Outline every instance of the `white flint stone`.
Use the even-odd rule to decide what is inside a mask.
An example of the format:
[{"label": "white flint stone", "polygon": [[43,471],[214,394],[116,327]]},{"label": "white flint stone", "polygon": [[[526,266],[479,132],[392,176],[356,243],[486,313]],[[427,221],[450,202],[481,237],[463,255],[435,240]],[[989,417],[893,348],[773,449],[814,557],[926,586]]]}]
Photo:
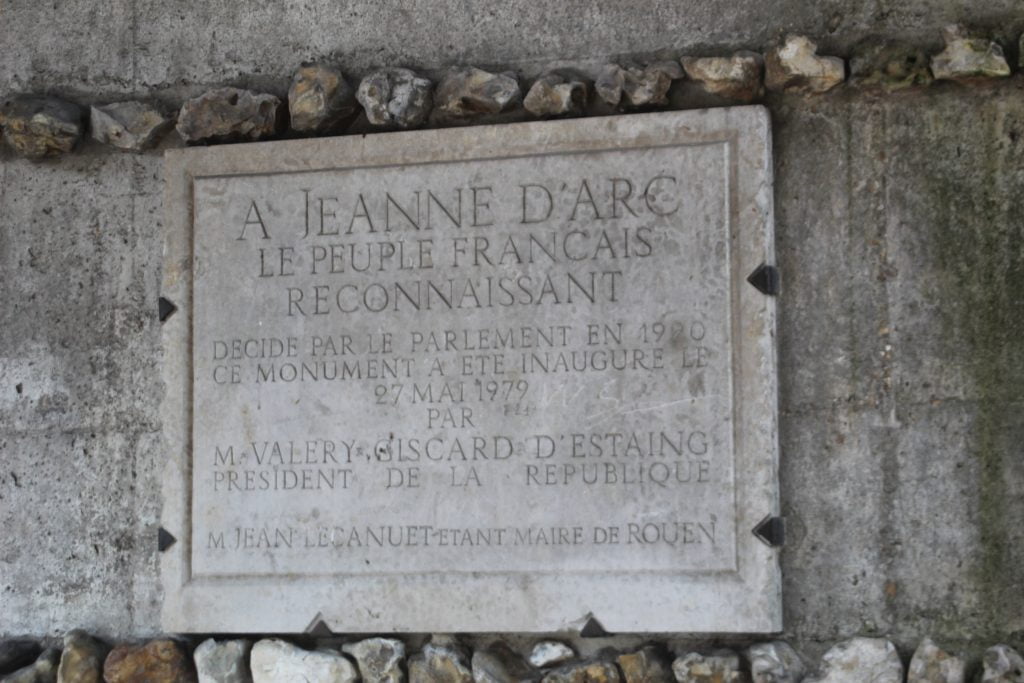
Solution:
[{"label": "white flint stone", "polygon": [[198,676],[198,683],[249,683],[252,679],[249,667],[251,643],[243,639],[220,641],[211,638],[202,642],[195,650],[193,654]]},{"label": "white flint stone", "polygon": [[682,73],[681,67],[673,62],[669,62],[650,66],[642,70],[626,70],[623,87],[623,94],[630,105],[636,107],[651,105],[662,105],[667,104],[667,94],[673,80],[680,77]]},{"label": "white flint stone", "polygon": [[225,87],[212,90],[184,102],[177,116],[176,129],[182,140],[188,144],[216,142],[254,141],[278,133],[283,123],[285,107],[279,98],[270,94],[230,87]]},{"label": "white flint stone", "polygon": [[878,638],[855,637],[834,646],[825,653],[818,675],[805,678],[803,683],[903,683],[904,672],[902,663],[894,645],[886,639]]},{"label": "white flint stone", "polygon": [[90,127],[92,136],[95,140],[124,150],[139,151],[153,147],[164,133],[168,131],[173,124],[173,118],[165,116],[158,110],[141,102],[128,101],[90,107]]},{"label": "white flint stone", "polygon": [[402,667],[405,656],[405,646],[403,642],[396,639],[382,638],[372,638],[353,643],[344,644],[342,651],[356,659],[358,668],[364,683],[401,683],[406,679]]},{"label": "white flint stone", "polygon": [[110,649],[105,643],[91,636],[83,630],[75,629],[65,634],[57,676],[57,683],[95,683],[102,679],[105,658]]},{"label": "white flint stone", "polygon": [[1024,660],[1018,652],[1006,645],[1000,644],[986,650],[983,657],[983,671],[980,683],[1024,683]]},{"label": "white flint stone", "polygon": [[342,654],[332,651],[324,650],[308,651],[278,639],[266,639],[258,642],[253,646],[250,660],[253,683],[354,683],[359,680],[358,673],[352,663]]},{"label": "white flint stone", "polygon": [[595,82],[595,91],[600,98],[607,103],[614,106],[620,103],[622,96],[622,91],[625,80],[625,72],[618,64],[606,64],[602,69]]},{"label": "white flint stone", "polygon": [[439,83],[435,92],[435,112],[442,121],[467,119],[487,115],[495,115],[511,109],[521,101],[522,95],[517,79],[510,73],[492,73],[473,67],[461,67],[450,70]]},{"label": "white flint stone", "polygon": [[403,128],[415,127],[426,121],[432,106],[432,83],[409,69],[401,68],[390,68],[376,71],[366,76],[361,82],[356,93],[356,98],[363,107],[369,123],[375,126],[386,126],[393,125]]},{"label": "white flint stone", "polygon": [[894,42],[882,41],[868,41],[859,46],[850,59],[850,76],[859,87],[879,86],[889,92],[909,87],[929,85],[934,79],[928,64],[930,60],[921,49]]},{"label": "white flint stone", "polygon": [[693,652],[679,657],[673,662],[672,671],[678,683],[739,683],[744,680],[739,655],[729,651],[720,651],[710,655],[704,655]]},{"label": "white flint stone", "polygon": [[623,677],[618,668],[613,662],[599,660],[569,664],[559,668],[548,671],[541,680],[541,683],[624,683]]},{"label": "white flint stone", "polygon": [[523,102],[524,109],[537,116],[548,116],[582,112],[586,104],[588,90],[587,85],[582,79],[567,77],[557,73],[548,73],[538,78],[531,86]]},{"label": "white flint stone", "polygon": [[818,56],[816,44],[804,36],[789,35],[783,44],[768,52],[765,58],[765,84],[768,90],[794,92],[804,94],[823,93],[843,82],[845,75],[845,64],[841,58]]},{"label": "white flint stone", "polygon": [[930,638],[925,638],[919,645],[911,660],[908,671],[907,683],[964,683],[965,677],[965,663],[959,658],[951,655],[936,646]]},{"label": "white flint stone", "polygon": [[673,80],[681,79],[685,75],[680,63],[666,60],[650,64],[644,67],[624,67],[614,64],[605,65],[595,83],[595,89],[601,99],[613,106],[623,104],[632,107],[637,107],[668,104],[667,94]]},{"label": "white flint stone", "polygon": [[963,27],[956,25],[946,26],[943,32],[946,45],[944,50],[931,59],[931,68],[935,79],[957,80],[984,77],[1005,77],[1010,75],[1010,69],[1000,45],[987,39],[970,37]]},{"label": "white flint stone", "polygon": [[534,645],[529,656],[529,661],[532,666],[539,668],[543,668],[560,664],[575,657],[576,655],[573,649],[567,645],[561,642],[552,640],[539,641]]},{"label": "white flint stone", "polygon": [[747,649],[746,656],[750,663],[752,683],[799,683],[803,678],[805,671],[804,663],[797,652],[787,643],[783,641],[773,641],[753,645]]},{"label": "white flint stone", "polygon": [[681,62],[688,78],[700,84],[703,89],[711,93],[736,100],[749,101],[759,96],[762,90],[761,79],[763,68],[763,58],[759,54],[751,52],[739,52],[729,57],[706,57],[702,58],[684,57]]},{"label": "white flint stone", "polygon": [[0,104],[0,126],[4,143],[18,154],[27,158],[36,159],[59,156],[71,152],[80,140],[84,130],[82,109],[76,104],[52,97],[18,96]]},{"label": "white flint stone", "polygon": [[485,649],[478,649],[474,651],[471,660],[472,674],[474,683],[533,683],[541,679],[539,673],[532,669],[520,655],[503,643],[495,643]]},{"label": "white flint stone", "polygon": [[470,683],[473,679],[469,653],[456,638],[449,635],[436,634],[432,636],[430,642],[423,646],[422,651],[409,659],[409,675],[410,683]]},{"label": "white flint stone", "polygon": [[356,104],[353,90],[340,70],[323,64],[313,63],[303,63],[293,76],[287,96],[291,129],[306,133],[323,133],[336,131],[351,119],[356,110]]},{"label": "white flint stone", "polygon": [[675,679],[671,666],[672,662],[659,647],[648,645],[635,651],[621,654],[617,657],[617,662],[625,683],[669,683]]}]

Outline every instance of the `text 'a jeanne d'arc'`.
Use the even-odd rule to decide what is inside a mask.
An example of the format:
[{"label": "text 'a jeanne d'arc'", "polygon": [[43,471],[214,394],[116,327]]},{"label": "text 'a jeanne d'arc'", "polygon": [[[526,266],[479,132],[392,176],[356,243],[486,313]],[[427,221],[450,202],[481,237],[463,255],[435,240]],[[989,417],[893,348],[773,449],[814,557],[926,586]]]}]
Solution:
[{"label": "text 'a jeanne d'arc'", "polygon": [[[344,202],[337,196],[314,195],[311,189],[302,189],[301,239],[344,235],[385,233],[397,230],[431,230],[436,227],[483,228],[496,225],[499,215],[514,216],[517,224],[537,224],[551,221],[608,220],[647,215],[659,217],[669,216],[679,211],[679,201],[676,195],[678,181],[673,175],[659,174],[649,178],[634,180],[628,178],[586,179],[571,183],[531,183],[514,186],[511,192],[503,193],[491,186],[458,187],[448,191],[414,190],[397,197],[389,191],[374,195],[360,192]],[[270,240],[273,230],[260,207],[260,202],[251,199],[237,240],[246,240],[252,236]]]}]

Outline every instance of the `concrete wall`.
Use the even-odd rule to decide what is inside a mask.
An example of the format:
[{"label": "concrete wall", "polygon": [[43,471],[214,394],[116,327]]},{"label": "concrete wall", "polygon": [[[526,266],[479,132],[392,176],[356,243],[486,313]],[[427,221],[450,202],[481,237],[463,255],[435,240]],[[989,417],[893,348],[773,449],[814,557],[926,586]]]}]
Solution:
[{"label": "concrete wall", "polygon": [[[1024,95],[1020,76],[993,85],[944,85],[893,95],[868,94],[847,86],[815,99],[770,98],[775,128],[777,253],[784,279],[779,328],[783,504],[791,529],[783,561],[787,635],[808,651],[850,634],[889,634],[908,649],[924,634],[970,647],[997,641],[1024,642],[1024,419],[1024,192]],[[63,160],[35,163],[0,155],[0,634],[56,634],[77,625],[114,638],[159,632],[156,552],[162,448],[158,415],[160,346],[156,307],[161,259],[161,153],[125,156],[90,143]],[[149,0],[41,3],[19,1],[0,4],[0,93],[50,91],[91,103],[133,94],[173,103],[210,85],[253,84],[281,94],[294,67],[305,58],[333,56],[358,76],[372,66],[402,64],[433,70],[460,62],[518,68],[525,76],[555,62],[601,63],[607,56],[764,46],[783,31],[804,31],[841,56],[869,34],[937,48],[940,25],[958,19],[991,29],[1007,43],[1024,24],[1017,0],[955,1],[694,2],[541,2],[327,3],[153,2]]]}]

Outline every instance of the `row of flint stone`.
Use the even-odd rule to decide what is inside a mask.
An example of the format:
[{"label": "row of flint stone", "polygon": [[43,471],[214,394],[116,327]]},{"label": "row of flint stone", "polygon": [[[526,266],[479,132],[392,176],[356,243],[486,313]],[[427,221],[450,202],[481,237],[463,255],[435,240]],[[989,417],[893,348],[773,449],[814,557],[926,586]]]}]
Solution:
[{"label": "row of flint stone", "polygon": [[[404,642],[398,639],[378,637],[309,650],[274,637],[257,641],[207,639],[191,652],[184,641],[164,638],[137,645],[120,645],[114,648],[78,629],[65,635],[63,649],[51,648],[42,652],[34,640],[0,641],[0,683],[275,683],[405,683],[461,683],[707,683],[965,683],[965,662],[925,639],[914,654],[907,672],[892,642],[881,638],[854,638],[837,644],[824,655],[817,672],[809,674],[800,655],[782,640],[749,646],[743,657],[728,649],[708,654],[689,652],[671,659],[666,648],[652,644],[627,653],[606,650],[582,660],[571,647],[554,639],[537,642],[524,657],[500,640],[472,652],[453,636],[436,635],[408,660]],[[979,680],[985,683],[1024,683],[1024,659],[1008,646],[998,645],[985,651]],[[6,675],[13,666],[26,665]]]},{"label": "row of flint stone", "polygon": [[[361,108],[369,125],[385,129],[411,129],[425,124],[456,125],[521,108],[538,117],[582,115],[593,90],[605,104],[625,110],[666,106],[671,82],[687,77],[709,93],[732,102],[744,103],[756,100],[767,90],[808,95],[826,92],[846,80],[846,64],[841,58],[817,55],[817,46],[805,36],[791,36],[764,55],[741,51],[729,57],[687,57],[636,66],[606,65],[593,83],[575,70],[554,70],[538,77],[523,97],[518,79],[511,73],[492,73],[473,67],[452,68],[437,85],[407,68],[385,68],[367,75],[354,90],[340,71],[324,64],[304,64],[294,75],[285,105],[277,96],[224,86],[185,102],[177,116],[176,130],[186,144],[251,141],[279,136],[288,127],[299,136],[339,133],[355,120]],[[1010,76],[1011,70],[998,43],[970,35],[960,25],[944,28],[945,50],[928,58],[919,50],[884,44],[869,44],[851,59],[851,73],[858,82],[893,89],[931,83],[933,79],[966,81]],[[51,97],[17,96],[0,106],[0,130],[7,145],[18,155],[35,159],[57,156],[71,152],[86,132],[84,110],[76,104]],[[176,121],[144,102],[129,101],[90,107],[88,121],[94,140],[125,150],[140,151],[154,146]]]}]

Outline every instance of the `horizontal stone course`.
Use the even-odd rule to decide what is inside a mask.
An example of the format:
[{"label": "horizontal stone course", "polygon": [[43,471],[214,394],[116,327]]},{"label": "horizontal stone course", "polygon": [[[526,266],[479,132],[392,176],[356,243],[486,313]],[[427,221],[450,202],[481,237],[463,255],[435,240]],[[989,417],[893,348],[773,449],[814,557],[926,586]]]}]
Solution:
[{"label": "horizontal stone course", "polygon": [[[761,53],[746,51],[716,56],[682,54],[679,60],[652,60],[645,63],[607,63],[589,80],[583,68],[550,70],[523,84],[514,71],[490,72],[467,64],[449,67],[437,85],[408,68],[389,67],[371,72],[354,89],[336,67],[304,62],[295,72],[285,101],[270,93],[222,86],[182,103],[176,129],[183,144],[209,144],[263,140],[290,136],[331,135],[364,132],[369,128],[396,129],[519,120],[526,117],[580,116],[612,110],[631,111],[668,107],[676,83],[695,83],[717,105],[756,102],[769,92],[808,96],[824,94],[848,80],[846,62],[841,57],[817,55],[817,44],[806,36],[790,35]],[[971,84],[1012,74],[1000,44],[976,35],[960,24],[943,28],[944,49],[929,58],[915,46],[866,41],[857,47],[849,66],[849,80],[859,86],[882,86],[886,91],[929,86],[936,79]],[[54,97],[11,94],[0,113],[0,136],[14,153],[32,159],[51,158],[73,152],[89,124],[80,105]],[[91,135],[102,144],[139,153],[156,146],[174,121],[140,100],[91,106]],[[682,108],[708,106],[704,98]]]},{"label": "horizontal stone course", "polygon": [[979,662],[967,661],[944,650],[926,637],[915,651],[905,676],[904,662],[892,642],[883,638],[856,637],[836,643],[816,665],[811,665],[785,641],[754,642],[742,651],[711,647],[694,652],[672,639],[627,649],[601,648],[594,654],[579,657],[569,645],[557,639],[541,639],[517,648],[498,638],[472,648],[468,638],[436,633],[418,648],[408,648],[402,639],[374,637],[297,637],[302,646],[277,637],[258,640],[208,638],[204,641],[164,637],[141,643],[117,644],[102,661],[109,645],[78,629],[65,635],[63,652],[53,646],[27,662],[24,654],[41,652],[38,641],[28,638],[0,641],[0,683],[108,683],[145,681],[149,683],[247,683],[293,681],[309,683],[406,683],[599,683],[861,683],[963,683],[968,669],[978,669],[984,683],[1019,683],[1024,680],[1024,660],[1016,650],[1003,644],[990,647]]}]

